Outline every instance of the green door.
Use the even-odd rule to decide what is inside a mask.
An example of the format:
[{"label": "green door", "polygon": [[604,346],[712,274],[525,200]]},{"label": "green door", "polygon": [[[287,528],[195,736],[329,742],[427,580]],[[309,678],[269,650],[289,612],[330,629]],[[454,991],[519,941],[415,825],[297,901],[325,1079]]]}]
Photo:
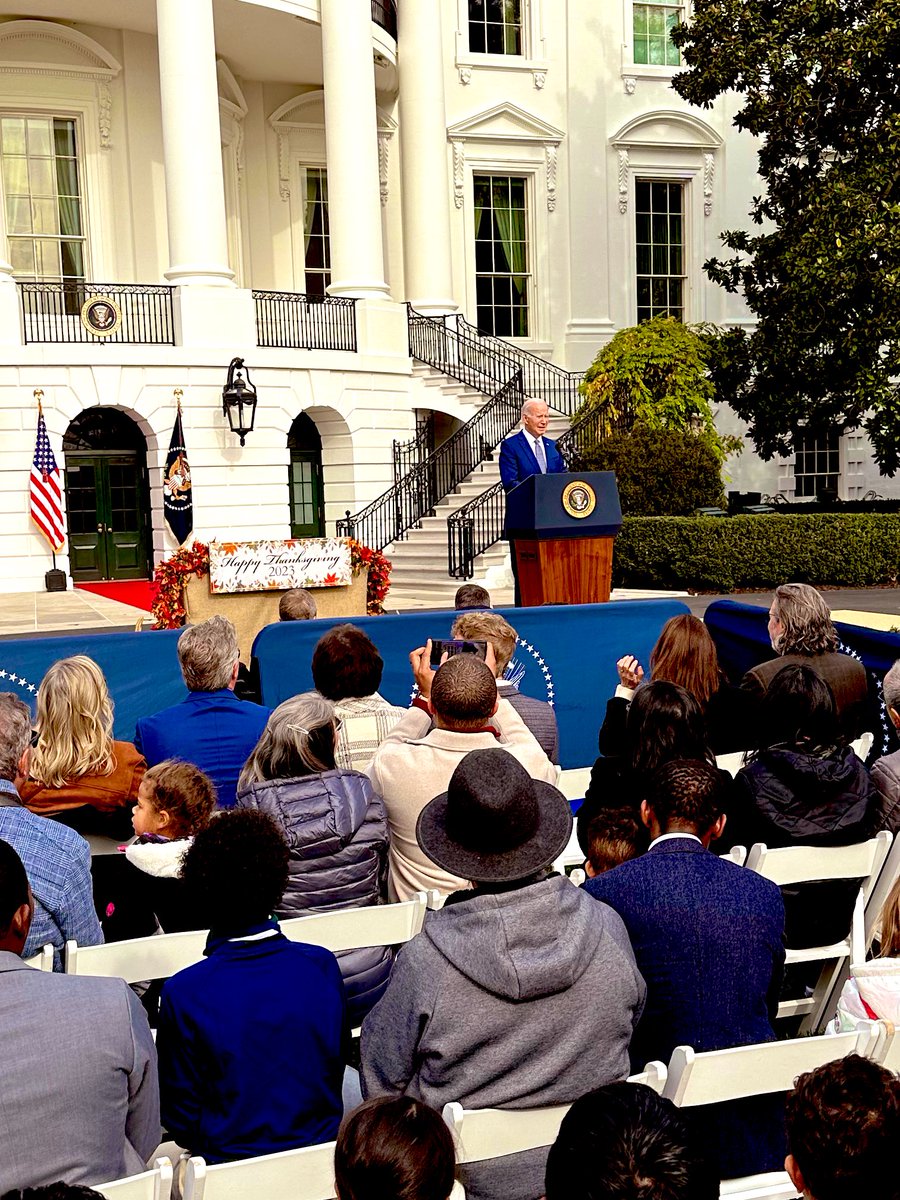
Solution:
[{"label": "green door", "polygon": [[145,471],[139,455],[127,452],[102,452],[91,455],[66,454],[66,489],[72,578],[77,582],[108,580],[143,579],[148,577],[146,488]]},{"label": "green door", "polygon": [[291,449],[290,467],[291,525],[292,538],[324,536],[324,513],[322,481],[321,453]]}]

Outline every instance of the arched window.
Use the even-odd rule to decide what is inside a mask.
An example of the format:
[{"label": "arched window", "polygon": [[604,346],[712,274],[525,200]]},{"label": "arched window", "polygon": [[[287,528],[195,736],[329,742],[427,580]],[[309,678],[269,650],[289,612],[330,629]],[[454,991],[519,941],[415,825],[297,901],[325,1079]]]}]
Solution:
[{"label": "arched window", "polygon": [[305,413],[300,413],[293,422],[288,437],[288,447],[290,451],[289,480],[291,524],[291,536],[296,537],[314,537],[323,536],[325,531],[321,437],[313,420]]}]

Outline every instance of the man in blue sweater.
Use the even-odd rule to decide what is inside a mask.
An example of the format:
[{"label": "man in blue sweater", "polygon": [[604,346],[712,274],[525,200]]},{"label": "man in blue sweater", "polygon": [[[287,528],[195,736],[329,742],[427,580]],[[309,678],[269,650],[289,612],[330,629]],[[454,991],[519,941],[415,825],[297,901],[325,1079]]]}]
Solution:
[{"label": "man in blue sweater", "polygon": [[177,1143],[215,1164],[334,1140],[341,1117],[346,1021],[342,977],[332,952],[286,939],[271,914],[281,898],[288,879],[288,849],[276,824],[265,813],[238,810],[222,814],[196,836],[181,869],[186,892],[210,926],[205,961],[177,973],[163,987],[157,1041],[163,1126]]}]

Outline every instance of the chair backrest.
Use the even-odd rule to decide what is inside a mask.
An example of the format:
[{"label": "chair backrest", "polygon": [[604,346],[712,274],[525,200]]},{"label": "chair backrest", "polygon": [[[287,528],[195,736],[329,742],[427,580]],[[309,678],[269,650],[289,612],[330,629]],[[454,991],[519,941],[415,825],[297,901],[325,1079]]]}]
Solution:
[{"label": "chair backrest", "polygon": [[[281,930],[291,940],[321,946],[334,951],[407,942],[421,930],[426,910],[426,893],[417,893],[412,900],[394,904],[324,912],[287,920],[281,923]],[[78,947],[75,942],[67,942],[65,967],[68,974],[120,977],[131,983],[149,979],[165,979],[202,959],[209,931],[204,930],[160,935],[89,947]]]},{"label": "chair backrest", "polygon": [[685,1046],[676,1047],[670,1059],[663,1095],[679,1106],[687,1107],[733,1100],[755,1095],[791,1091],[798,1075],[854,1052],[872,1058],[885,1031],[884,1022],[860,1022],[857,1031],[833,1036],[802,1037],[785,1041],[776,1041],[701,1053]]},{"label": "chair backrest", "polygon": [[893,834],[884,830],[866,842],[844,846],[828,847],[794,846],[771,849],[760,843],[752,845],[745,866],[781,886],[814,881],[849,879],[862,879],[864,897],[868,896],[876,882],[893,840]]},{"label": "chair backrest", "polygon": [[155,1160],[153,1169],[140,1174],[123,1178],[106,1184],[92,1185],[94,1191],[98,1192],[109,1200],[170,1200],[173,1180],[173,1167],[169,1158],[162,1157]]},{"label": "chair backrest", "polygon": [[652,1088],[657,1094],[662,1095],[667,1081],[667,1065],[660,1061],[655,1060],[646,1064],[643,1071],[628,1077],[628,1082],[643,1084]]},{"label": "chair backrest", "polygon": [[748,853],[746,847],[739,845],[735,845],[726,853],[718,856],[739,866],[744,866],[747,858]]},{"label": "chair backrest", "polygon": [[900,837],[894,839],[879,875],[866,897],[865,919],[866,950],[871,946],[880,914],[894,883],[900,874]]},{"label": "chair backrest", "polygon": [[221,1164],[209,1165],[200,1157],[191,1157],[186,1166],[182,1200],[245,1200],[249,1197],[258,1197],[262,1200],[334,1200],[335,1195],[333,1159],[335,1142]]},{"label": "chair backrest", "polygon": [[719,769],[727,771],[734,777],[744,767],[746,751],[740,751],[716,756],[716,763]]},{"label": "chair backrest", "polygon": [[38,953],[23,961],[27,966],[38,969],[42,971],[48,971],[52,972],[54,960],[54,948],[52,944],[46,944]]},{"label": "chair backrest", "polygon": [[723,1180],[720,1189],[720,1200],[797,1200],[797,1191],[786,1172],[778,1171],[742,1177],[730,1180]]}]

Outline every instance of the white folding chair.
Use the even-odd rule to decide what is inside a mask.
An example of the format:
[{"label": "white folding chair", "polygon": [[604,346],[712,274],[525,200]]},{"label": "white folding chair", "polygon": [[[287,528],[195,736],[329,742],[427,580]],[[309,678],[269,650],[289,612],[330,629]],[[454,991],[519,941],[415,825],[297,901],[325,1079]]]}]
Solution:
[{"label": "white folding chair", "polygon": [[786,963],[824,962],[812,996],[780,1002],[778,1009],[778,1018],[803,1015],[800,1033],[816,1032],[827,1017],[827,1005],[836,980],[848,962],[861,961],[865,958],[865,900],[877,882],[893,839],[889,831],[882,831],[865,843],[836,847],[818,847],[794,846],[769,850],[765,845],[758,843],[751,848],[745,865],[780,886],[810,882],[858,879],[862,881],[855,905],[848,936],[837,943],[800,949],[787,948]]},{"label": "white folding chair", "polygon": [[849,744],[854,752],[861,760],[865,761],[871,749],[874,739],[874,732],[864,732],[861,736]]},{"label": "white folding chair", "polygon": [[280,922],[281,931],[289,940],[320,946],[335,952],[353,949],[402,944],[412,939],[422,928],[428,904],[426,892],[418,892],[411,900],[390,904],[321,912]]},{"label": "white folding chair", "polygon": [[47,944],[36,954],[25,960],[25,965],[39,970],[52,972],[54,960],[54,948],[51,944]]},{"label": "white folding chair", "polygon": [[719,768],[728,772],[734,777],[745,764],[746,751],[740,751],[727,754],[716,755],[716,763]]},{"label": "white folding chair", "polygon": [[652,1088],[658,1095],[662,1095],[667,1081],[667,1066],[660,1061],[654,1060],[646,1064],[643,1071],[628,1077],[627,1082],[643,1084]]},{"label": "white folding chair", "polygon": [[127,1177],[104,1184],[92,1185],[94,1191],[98,1192],[109,1200],[170,1200],[173,1181],[173,1167],[169,1157],[160,1157],[155,1160],[153,1169],[137,1175]]},{"label": "white folding chair", "polygon": [[327,1142],[320,1145],[226,1163],[208,1166],[202,1157],[192,1157],[186,1164],[183,1188],[183,1200],[245,1200],[249,1196],[263,1197],[267,1200],[334,1200],[335,1195],[333,1159],[335,1142]]},{"label": "white folding chair", "polygon": [[797,1200],[797,1190],[786,1172],[780,1171],[750,1176],[722,1182],[720,1186],[720,1197],[730,1200]]},{"label": "white folding chair", "polygon": [[65,966],[66,973],[93,976],[119,977],[130,983],[153,979],[165,979],[181,970],[202,960],[208,934],[205,930],[158,935],[95,946],[78,946],[74,940],[66,943]]},{"label": "white folding chair", "polygon": [[893,1023],[883,1020],[878,1022],[879,1028],[879,1040],[873,1055],[876,1061],[895,1074],[900,1073],[900,1037]]},{"label": "white folding chair", "polygon": [[746,847],[739,845],[735,845],[726,853],[719,856],[722,859],[733,863],[738,866],[744,866],[747,858],[747,851]]},{"label": "white folding chair", "polygon": [[872,945],[881,911],[894,884],[900,874],[900,837],[894,839],[878,877],[866,897],[865,908],[865,947],[867,952]]}]

